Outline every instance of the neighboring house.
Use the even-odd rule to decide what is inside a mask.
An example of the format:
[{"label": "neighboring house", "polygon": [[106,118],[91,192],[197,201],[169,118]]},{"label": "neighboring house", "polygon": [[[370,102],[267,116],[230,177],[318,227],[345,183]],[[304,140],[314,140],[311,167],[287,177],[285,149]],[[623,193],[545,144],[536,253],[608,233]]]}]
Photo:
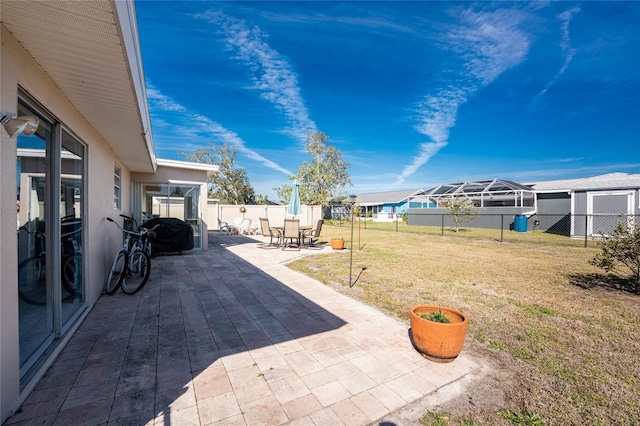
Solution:
[{"label": "neighboring house", "polygon": [[471,201],[475,207],[482,209],[534,207],[534,192],[529,187],[515,182],[499,179],[478,181],[469,181],[447,184],[441,184],[410,197],[410,208],[444,208],[448,200],[453,197],[465,198]]},{"label": "neighboring house", "polygon": [[[611,220],[611,215],[640,215],[640,174],[630,174],[617,172],[585,178],[536,182],[527,184],[535,191],[537,200],[537,215],[566,215],[565,222],[572,218],[570,225],[571,235],[585,235],[585,225],[587,235],[597,234],[601,232],[608,233],[612,229],[616,222]],[[582,220],[575,219],[580,216]]]},{"label": "neighboring house", "polygon": [[438,185],[423,192],[410,197],[410,208],[408,216],[408,223],[412,225],[433,226],[452,226],[451,218],[447,214],[446,201],[453,197],[459,197],[468,199],[473,203],[475,212],[479,214],[469,226],[480,228],[500,229],[507,226],[512,227],[512,222],[516,216],[530,215],[535,213],[535,195],[533,190],[527,186],[511,181],[498,179],[491,180],[469,181]]},{"label": "neighboring house", "polygon": [[610,232],[618,222],[617,215],[640,215],[640,174],[612,173],[586,178],[524,183],[519,183],[498,179],[439,185],[410,198],[409,224],[418,225],[440,226],[446,213],[445,200],[452,196],[468,198],[473,202],[478,216],[473,222],[474,227],[498,229],[505,228],[508,223],[513,230],[515,218],[519,216],[529,218],[516,230],[525,231],[533,229],[575,237]]},{"label": "neighboring house", "polygon": [[408,211],[409,205],[409,198],[417,195],[423,193],[423,190],[404,190],[361,194],[357,195],[356,204],[365,210],[367,218],[370,214],[373,221],[395,221],[397,217]]},{"label": "neighboring house", "polygon": [[[90,2],[60,1],[0,1],[0,109],[3,119],[13,119],[13,115],[38,117],[39,125],[32,135],[7,133],[10,125],[3,122],[0,131],[0,196],[2,200],[0,222],[0,421],[4,422],[21,404],[68,341],[100,296],[105,278],[115,253],[122,243],[122,233],[106,217],[122,222],[118,214],[133,214],[139,221],[148,216],[174,216],[189,222],[193,226],[197,247],[206,250],[206,200],[207,178],[217,171],[217,166],[157,159],[151,129],[133,1],[98,0]],[[42,281],[25,279],[24,266],[30,258],[46,253]],[[61,276],[69,255],[77,257],[72,290],[64,287]]]}]

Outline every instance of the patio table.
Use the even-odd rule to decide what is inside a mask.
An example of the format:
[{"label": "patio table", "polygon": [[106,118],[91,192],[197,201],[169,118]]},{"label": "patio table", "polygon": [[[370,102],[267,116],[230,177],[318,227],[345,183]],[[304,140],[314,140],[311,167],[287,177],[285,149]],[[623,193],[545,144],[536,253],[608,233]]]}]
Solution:
[{"label": "patio table", "polygon": [[[302,239],[304,232],[313,229],[313,225],[300,225],[299,228],[299,235],[301,246],[302,248]],[[284,226],[274,226],[273,228],[277,230],[282,234],[284,233]]]}]

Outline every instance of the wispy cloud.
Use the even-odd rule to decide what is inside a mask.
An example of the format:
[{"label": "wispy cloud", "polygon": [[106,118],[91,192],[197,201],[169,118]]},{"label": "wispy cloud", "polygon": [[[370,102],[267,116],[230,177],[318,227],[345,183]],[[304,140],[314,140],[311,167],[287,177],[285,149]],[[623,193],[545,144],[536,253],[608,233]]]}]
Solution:
[{"label": "wispy cloud", "polygon": [[545,160],[546,162],[551,163],[568,163],[584,161],[586,159],[583,157],[569,157],[567,158],[552,158]]},{"label": "wispy cloud", "polygon": [[[290,171],[282,167],[273,161],[246,147],[245,142],[237,134],[205,116],[191,111],[171,98],[163,94],[151,83],[147,82],[147,95],[151,113],[152,115],[161,114],[173,114],[176,121],[173,125],[174,133],[180,134],[185,139],[196,137],[206,137],[211,139],[216,142],[228,143],[237,147],[239,152],[251,159],[262,164],[267,167],[282,173],[288,176],[293,175]],[[166,119],[162,119],[162,123],[166,123]]]},{"label": "wispy cloud", "polygon": [[366,17],[358,16],[354,14],[369,12],[371,10],[359,10],[357,11],[350,11],[350,16],[337,16],[320,13],[308,15],[302,14],[287,14],[263,13],[263,16],[271,21],[309,25],[316,25],[319,23],[348,26],[352,29],[355,27],[359,27],[363,29],[386,30],[407,34],[416,37],[423,37],[424,34],[409,26],[398,24],[399,23],[385,17],[371,16]]},{"label": "wispy cloud", "polygon": [[159,92],[159,91],[155,86],[148,82],[147,83],[147,96],[150,102],[153,102],[152,106],[153,106],[155,110],[165,111],[180,112],[185,112],[186,110],[183,106],[175,102],[175,101]]},{"label": "wispy cloud", "polygon": [[306,141],[307,132],[317,130],[316,125],[310,118],[299,88],[297,76],[286,58],[275,50],[265,41],[266,37],[258,27],[249,28],[245,21],[237,19],[220,12],[206,12],[200,16],[206,19],[220,27],[224,35],[226,44],[236,52],[236,58],[245,64],[252,73],[253,89],[258,90],[263,99],[275,105],[277,109],[284,113],[290,124],[290,128],[286,129],[285,133],[302,143]]},{"label": "wispy cloud", "polygon": [[556,74],[532,100],[529,106],[536,106],[548,91],[558,80],[565,72],[573,58],[577,49],[571,47],[569,28],[569,26],[574,14],[578,13],[582,10],[578,7],[575,7],[560,14],[558,17],[562,22],[561,26],[562,36],[560,44],[563,53],[564,59],[562,66]]},{"label": "wispy cloud", "polygon": [[459,69],[453,71],[453,80],[456,84],[448,84],[428,94],[418,106],[418,123],[414,128],[420,133],[429,137],[430,141],[420,144],[418,153],[397,178],[395,184],[401,184],[448,144],[449,130],[455,126],[458,110],[474,94],[495,80],[500,74],[522,62],[526,56],[530,43],[528,36],[517,28],[525,16],[517,10],[500,10],[492,12],[476,12],[471,9],[459,11],[459,23],[446,34],[445,42],[447,47],[458,55],[463,62]]}]

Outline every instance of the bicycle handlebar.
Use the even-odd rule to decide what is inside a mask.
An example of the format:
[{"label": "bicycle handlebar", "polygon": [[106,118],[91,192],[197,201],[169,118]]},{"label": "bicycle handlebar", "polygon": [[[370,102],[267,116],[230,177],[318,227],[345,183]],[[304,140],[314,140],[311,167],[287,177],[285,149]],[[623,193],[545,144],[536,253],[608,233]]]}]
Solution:
[{"label": "bicycle handlebar", "polygon": [[131,235],[139,237],[146,236],[152,238],[156,237],[156,233],[146,228],[142,227],[140,232],[131,231],[125,229],[116,222],[111,218],[110,217],[106,217],[107,220],[113,223],[122,231],[127,234],[131,234]]},{"label": "bicycle handlebar", "polygon": [[159,223],[155,225],[151,228],[146,227],[142,225],[138,225],[137,220],[134,218],[133,217],[122,214],[119,214],[119,216],[129,220],[133,221],[135,225],[138,230],[143,229],[147,229],[150,231],[152,231],[161,226],[163,225],[160,223]]}]

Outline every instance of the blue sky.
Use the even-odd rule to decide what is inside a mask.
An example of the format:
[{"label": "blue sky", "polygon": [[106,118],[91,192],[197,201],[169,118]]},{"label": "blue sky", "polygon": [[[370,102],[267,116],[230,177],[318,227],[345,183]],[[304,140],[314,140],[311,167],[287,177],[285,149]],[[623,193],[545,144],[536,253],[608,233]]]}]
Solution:
[{"label": "blue sky", "polygon": [[523,182],[592,176],[612,172],[640,173],[640,2],[319,2],[279,2],[137,1],[135,5],[157,157],[184,160],[179,151],[192,152],[209,142],[234,144],[239,148],[238,165],[245,168],[256,192],[277,199],[272,188],[288,183],[287,176],[296,172],[307,156],[304,146],[307,131],[322,130],[341,151],[345,160],[351,164],[350,173],[354,186],[346,189],[347,194],[407,189],[427,189],[440,183],[499,178]]}]

